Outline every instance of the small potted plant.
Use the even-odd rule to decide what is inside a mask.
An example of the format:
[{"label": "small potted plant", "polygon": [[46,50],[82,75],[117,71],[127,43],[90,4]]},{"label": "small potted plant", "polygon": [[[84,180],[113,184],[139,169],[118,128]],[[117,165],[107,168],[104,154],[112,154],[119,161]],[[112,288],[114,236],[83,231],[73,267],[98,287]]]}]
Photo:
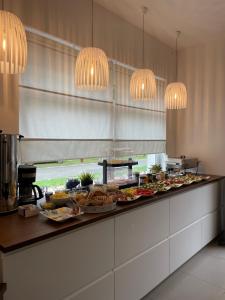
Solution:
[{"label": "small potted plant", "polygon": [[86,172],[87,173],[82,173],[80,176],[81,186],[85,187],[86,186],[93,184],[94,175],[90,173]]},{"label": "small potted plant", "polygon": [[72,190],[72,189],[77,187],[80,183],[80,181],[76,178],[69,178],[66,183],[66,189]]},{"label": "small potted plant", "polygon": [[156,165],[152,165],[151,169],[150,169],[153,174],[156,174],[162,171],[161,165],[159,164],[154,164]]}]

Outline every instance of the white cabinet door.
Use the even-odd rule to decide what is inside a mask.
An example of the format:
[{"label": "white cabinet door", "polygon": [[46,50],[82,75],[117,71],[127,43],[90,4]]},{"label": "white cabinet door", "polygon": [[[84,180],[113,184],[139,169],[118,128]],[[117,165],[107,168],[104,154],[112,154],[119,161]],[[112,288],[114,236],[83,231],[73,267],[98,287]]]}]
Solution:
[{"label": "white cabinet door", "polygon": [[77,293],[65,298],[64,300],[114,300],[114,275],[112,271],[111,273],[107,275],[86,287],[81,290]]},{"label": "white cabinet door", "polygon": [[174,271],[200,250],[202,246],[201,237],[201,221],[195,223],[189,227],[181,231],[170,238],[170,273],[174,272]]},{"label": "white cabinet door", "polygon": [[168,240],[155,247],[141,255],[137,257],[128,263],[121,266],[116,269],[115,274],[115,300],[138,300],[143,297],[163,280],[169,275],[169,244]]},{"label": "white cabinet door", "polygon": [[209,243],[211,241],[218,235],[219,231],[219,213],[220,212],[216,211],[212,213],[211,213],[202,219],[202,247],[203,247]]},{"label": "white cabinet door", "polygon": [[7,284],[7,289],[4,300],[13,300],[11,299],[25,300],[29,299],[36,300],[60,300],[85,286],[104,275],[113,269],[114,261],[114,219],[109,220],[90,225],[83,229],[58,236],[54,239],[48,240],[43,242],[9,254],[3,257],[4,280]]},{"label": "white cabinet door", "polygon": [[196,189],[196,190],[187,191],[187,192],[179,194],[176,196],[170,198],[170,233],[173,234],[188,225],[197,220],[201,217],[202,212],[201,194],[200,189]]},{"label": "white cabinet door", "polygon": [[169,233],[169,202],[166,198],[165,200],[140,208],[128,213],[126,213],[115,218],[115,261],[117,266],[129,259],[135,256],[143,251],[148,249],[168,237]]},{"label": "white cabinet door", "polygon": [[186,192],[170,198],[170,233],[173,234],[178,231],[194,222],[210,212],[214,211],[218,206],[218,187],[217,183],[214,183]]},{"label": "white cabinet door", "polygon": [[212,183],[202,188],[201,197],[203,205],[202,206],[202,216],[204,216],[209,213],[215,211],[219,206],[219,196],[220,198],[219,191],[219,184],[217,181],[216,183]]}]

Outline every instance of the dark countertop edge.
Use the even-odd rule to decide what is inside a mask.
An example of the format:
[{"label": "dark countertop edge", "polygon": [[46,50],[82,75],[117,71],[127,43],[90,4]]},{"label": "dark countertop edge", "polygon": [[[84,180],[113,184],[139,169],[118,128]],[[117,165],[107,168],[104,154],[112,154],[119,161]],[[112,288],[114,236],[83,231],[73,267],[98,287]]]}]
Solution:
[{"label": "dark countertop edge", "polygon": [[7,284],[5,283],[0,283],[0,297],[2,297],[6,290],[7,286]]},{"label": "dark countertop edge", "polygon": [[92,214],[91,219],[84,220],[79,223],[68,223],[67,227],[60,228],[60,223],[58,229],[53,228],[53,231],[45,234],[40,234],[39,236],[19,242],[14,244],[10,246],[4,246],[0,244],[0,249],[3,253],[7,253],[21,248],[27,246],[34,244],[37,242],[43,241],[48,239],[73,230],[78,229],[97,222],[132,210],[155,202],[181,193],[186,192],[211,183],[225,179],[225,176],[221,176],[209,175],[212,177],[208,180],[202,181],[198,183],[194,183],[190,185],[180,187],[180,188],[170,190],[164,193],[160,193],[155,195],[150,198],[143,199],[134,203],[125,205],[118,205],[116,209],[112,211],[104,213],[96,214]]}]

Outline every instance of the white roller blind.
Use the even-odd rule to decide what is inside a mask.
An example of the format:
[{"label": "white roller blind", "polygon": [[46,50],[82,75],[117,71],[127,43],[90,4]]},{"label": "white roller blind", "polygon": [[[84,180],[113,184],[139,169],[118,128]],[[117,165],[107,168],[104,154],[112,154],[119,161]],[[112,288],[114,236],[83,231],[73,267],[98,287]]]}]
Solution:
[{"label": "white roller blind", "polygon": [[165,128],[165,112],[163,100],[165,81],[157,79],[157,99],[144,103],[138,103],[131,100],[129,94],[129,82],[132,70],[113,61],[110,62],[110,84],[107,90],[99,92],[95,92],[76,90],[74,83],[74,64],[78,52],[73,45],[67,45],[62,41],[54,41],[50,38],[28,33],[28,68],[21,78],[20,87],[20,132],[25,138],[20,144],[22,162],[47,161],[87,157],[106,157],[112,155],[115,149],[129,148],[135,154],[165,152],[165,141],[166,137]]},{"label": "white roller blind", "polygon": [[21,118],[20,124],[21,128],[21,132],[26,138],[33,139],[39,138],[48,139],[112,139],[112,125],[111,118],[112,104],[109,102],[105,102],[92,100],[88,100],[80,98],[75,98],[71,96],[67,96],[33,89],[20,88],[21,108],[20,114]]},{"label": "white roller blind", "polygon": [[157,95],[156,99],[149,101],[135,101],[130,98],[129,87],[130,79],[133,71],[121,65],[116,65],[115,69],[116,102],[115,125],[115,138],[116,142],[115,145],[116,149],[129,149],[136,154],[159,153],[165,152],[166,128],[166,116],[164,104],[164,93],[166,82],[163,80],[157,79]]}]

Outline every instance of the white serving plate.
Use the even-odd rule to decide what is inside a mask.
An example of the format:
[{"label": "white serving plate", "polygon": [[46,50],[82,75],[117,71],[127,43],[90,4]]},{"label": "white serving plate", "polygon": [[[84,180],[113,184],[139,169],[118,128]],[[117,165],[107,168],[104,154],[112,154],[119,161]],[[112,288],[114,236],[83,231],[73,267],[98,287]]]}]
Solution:
[{"label": "white serving plate", "polygon": [[192,180],[188,180],[190,181],[186,181],[182,184],[186,185],[189,185],[193,183],[195,181]]},{"label": "white serving plate", "polygon": [[184,186],[182,185],[184,184],[179,184],[175,183],[175,185],[174,183],[172,187],[177,188]]},{"label": "white serving plate", "polygon": [[204,176],[203,175],[202,180],[208,180],[212,177],[210,176]]},{"label": "white serving plate", "polygon": [[82,211],[85,213],[99,213],[111,211],[115,209],[116,207],[116,203],[114,203],[110,204],[101,206],[81,206]]},{"label": "white serving plate", "polygon": [[169,186],[165,186],[163,190],[159,190],[156,192],[160,193],[163,193],[168,191],[172,188]]},{"label": "white serving plate", "polygon": [[138,196],[128,197],[127,200],[119,200],[118,199],[117,204],[125,204],[129,203],[134,202],[140,198],[142,197],[140,195],[136,195]]},{"label": "white serving plate", "polygon": [[40,212],[43,216],[53,221],[58,222],[64,222],[64,221],[78,217],[84,213],[80,210],[78,214],[73,214],[73,209],[72,209],[68,207],[63,207],[61,208],[60,208],[52,210],[45,210]]}]

